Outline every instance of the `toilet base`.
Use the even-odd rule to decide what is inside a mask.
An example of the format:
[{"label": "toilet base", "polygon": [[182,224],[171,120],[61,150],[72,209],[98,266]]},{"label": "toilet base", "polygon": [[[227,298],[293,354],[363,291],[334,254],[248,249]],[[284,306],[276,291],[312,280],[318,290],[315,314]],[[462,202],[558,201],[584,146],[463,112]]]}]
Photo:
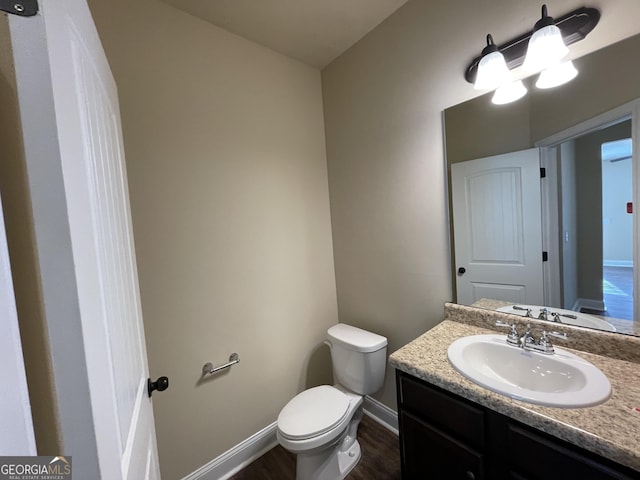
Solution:
[{"label": "toilet base", "polygon": [[355,467],[358,463],[361,457],[361,448],[359,442],[356,440],[353,444],[347,451],[338,453],[338,460],[340,471],[342,476],[338,478],[342,479],[348,475]]},{"label": "toilet base", "polygon": [[320,454],[313,454],[309,455],[301,454],[297,455],[296,470],[296,480],[342,480],[353,470],[358,463],[361,457],[361,448],[359,443],[356,439],[346,451],[340,451],[341,442]]}]

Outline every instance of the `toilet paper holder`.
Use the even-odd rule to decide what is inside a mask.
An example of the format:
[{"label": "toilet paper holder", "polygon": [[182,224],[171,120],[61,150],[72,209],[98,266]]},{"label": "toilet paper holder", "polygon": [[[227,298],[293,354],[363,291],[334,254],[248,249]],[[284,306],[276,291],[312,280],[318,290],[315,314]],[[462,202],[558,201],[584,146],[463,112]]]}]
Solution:
[{"label": "toilet paper holder", "polygon": [[231,367],[231,366],[241,362],[237,353],[232,353],[229,358],[229,362],[216,367],[215,368],[211,362],[208,362],[203,366],[202,371],[203,376],[205,375],[212,374]]}]

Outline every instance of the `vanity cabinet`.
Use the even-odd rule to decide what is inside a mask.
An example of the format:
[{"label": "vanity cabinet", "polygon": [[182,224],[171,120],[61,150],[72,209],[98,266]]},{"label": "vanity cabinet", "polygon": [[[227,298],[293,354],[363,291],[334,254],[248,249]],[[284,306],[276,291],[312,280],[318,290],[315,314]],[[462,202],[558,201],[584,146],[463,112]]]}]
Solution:
[{"label": "vanity cabinet", "polygon": [[397,371],[397,383],[402,473],[403,480],[574,480],[639,480],[640,473],[513,420],[403,372]]}]

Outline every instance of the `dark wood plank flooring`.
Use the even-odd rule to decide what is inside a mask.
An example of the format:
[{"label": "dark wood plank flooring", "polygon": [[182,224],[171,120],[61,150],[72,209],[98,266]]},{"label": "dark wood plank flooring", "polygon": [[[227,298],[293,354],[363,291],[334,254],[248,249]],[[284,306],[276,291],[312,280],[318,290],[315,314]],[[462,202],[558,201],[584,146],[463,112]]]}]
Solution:
[{"label": "dark wood plank flooring", "polygon": [[[400,462],[398,437],[369,417],[365,415],[359,426],[358,437],[362,451],[362,456],[356,468],[347,476],[345,480],[395,480],[400,479]],[[295,456],[278,445],[248,466],[230,478],[230,480],[295,480]]]}]

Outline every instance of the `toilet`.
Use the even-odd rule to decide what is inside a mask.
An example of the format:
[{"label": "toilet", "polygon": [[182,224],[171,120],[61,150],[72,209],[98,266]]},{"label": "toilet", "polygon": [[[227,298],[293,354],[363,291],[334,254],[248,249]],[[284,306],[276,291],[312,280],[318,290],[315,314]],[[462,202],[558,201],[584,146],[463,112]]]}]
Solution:
[{"label": "toilet", "polygon": [[349,325],[340,323],[328,329],[326,344],[330,347],[335,386],[323,385],[303,391],[287,403],[278,416],[277,425],[277,438],[281,446],[296,455],[296,480],[342,480],[355,467],[361,456],[361,449],[356,437],[358,425],[363,415],[363,395],[373,394],[383,386],[386,362],[387,338]]}]

